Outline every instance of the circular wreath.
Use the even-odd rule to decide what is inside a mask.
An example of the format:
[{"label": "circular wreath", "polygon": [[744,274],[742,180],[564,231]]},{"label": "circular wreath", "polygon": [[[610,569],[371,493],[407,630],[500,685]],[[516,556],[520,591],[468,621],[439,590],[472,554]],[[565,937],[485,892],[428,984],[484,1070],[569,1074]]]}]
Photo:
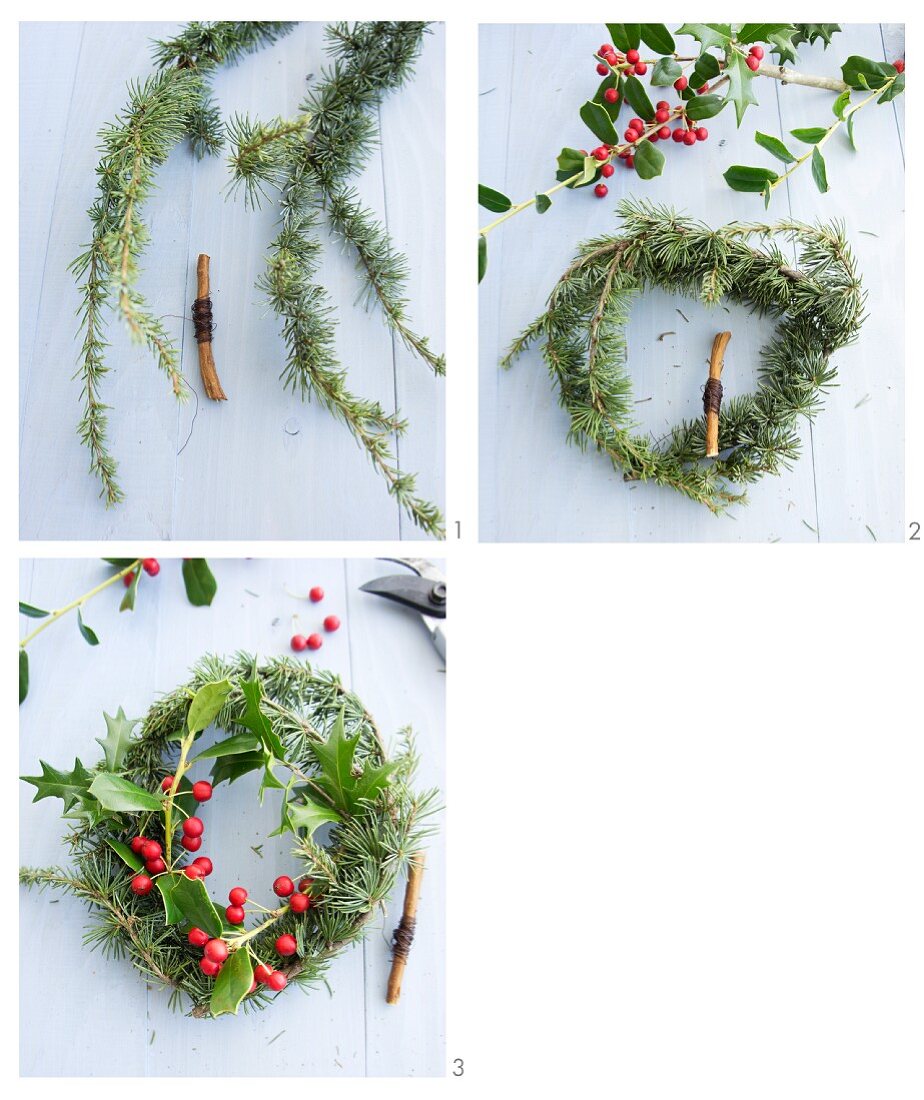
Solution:
[{"label": "circular wreath", "polygon": [[[73,773],[58,772],[42,761],[43,776],[22,777],[37,787],[35,800],[55,794],[65,800],[64,816],[74,820],[66,841],[74,857],[74,868],[20,869],[20,881],[27,885],[59,887],[87,900],[97,919],[86,941],[116,956],[127,955],[146,978],[169,988],[177,1004],[190,1000],[192,1017],[214,1016],[244,1008],[262,1008],[287,984],[311,985],[321,978],[333,956],[362,937],[367,923],[392,890],[399,871],[431,831],[423,821],[434,809],[435,792],[416,793],[410,788],[417,759],[407,735],[396,755],[389,757],[373,720],[357,696],[344,689],[336,676],[283,657],[258,667],[256,659],[241,653],[231,659],[205,656],[192,671],[191,679],[155,703],[141,721],[108,716],[103,761],[90,771],[77,759]],[[294,833],[293,870],[274,881],[272,902],[256,905],[242,886],[231,891],[227,908],[216,907],[205,886],[212,860],[198,854],[206,826],[197,812],[220,784],[252,771],[262,771],[261,798],[266,787],[283,791],[281,825],[272,835]],[[212,723],[222,735],[209,749],[195,753],[195,743]],[[188,775],[211,764],[211,782]],[[329,822],[326,839],[316,840],[313,833]]]},{"label": "circular wreath", "polygon": [[[798,416],[813,417],[837,374],[830,362],[832,353],[856,340],[862,323],[865,296],[842,226],[781,222],[774,224],[730,224],[714,230],[669,208],[642,201],[623,200],[618,207],[623,233],[586,241],[551,293],[546,311],[517,338],[501,365],[508,366],[528,345],[543,339],[543,353],[571,421],[568,440],[606,453],[628,480],[650,480],[673,488],[718,513],[747,496],[731,490],[732,484],[747,484],[791,466],[801,451]],[[705,420],[683,421],[660,438],[634,433],[625,330],[632,299],[655,285],[715,305],[725,297],[780,320],[774,339],[762,349],[758,388],[754,393],[734,397],[722,410],[717,459],[705,460]],[[795,267],[781,252],[775,240],[796,242],[800,251]]]}]

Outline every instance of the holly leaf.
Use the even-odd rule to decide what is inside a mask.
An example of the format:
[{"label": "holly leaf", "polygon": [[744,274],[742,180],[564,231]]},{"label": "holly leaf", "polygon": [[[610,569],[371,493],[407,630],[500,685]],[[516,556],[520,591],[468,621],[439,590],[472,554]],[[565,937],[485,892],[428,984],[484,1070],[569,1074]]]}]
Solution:
[{"label": "holly leaf", "polygon": [[747,166],[733,165],[726,170],[723,177],[732,189],[741,192],[764,193],[768,184],[775,182],[778,178],[778,174],[771,169]]},{"label": "holly leaf", "polygon": [[105,809],[119,812],[158,811],[162,810],[162,800],[134,783],[121,777],[102,771],[96,775],[89,787],[89,792]]},{"label": "holly leaf", "polygon": [[539,214],[545,213],[552,205],[552,200],[544,193],[538,193],[535,198],[535,203],[536,209]]},{"label": "holly leaf", "polygon": [[226,738],[200,753],[190,763],[194,763],[200,760],[253,752],[260,749],[260,741],[249,733],[236,735]]},{"label": "holly leaf", "polygon": [[105,738],[96,738],[97,743],[103,748],[107,767],[111,771],[116,771],[120,769],[131,740],[132,731],[141,719],[126,719],[123,708],[119,707],[117,714],[114,718],[103,712],[107,728],[107,734]]},{"label": "holly leaf", "polygon": [[99,640],[95,632],[84,623],[80,608],[77,608],[77,621],[79,630],[82,636],[90,645],[95,646],[99,644]]},{"label": "holly leaf", "polygon": [[197,558],[184,559],[182,566],[182,574],[188,600],[194,606],[210,606],[217,590],[217,583],[205,559]]},{"label": "holly leaf", "polygon": [[312,744],[312,748],[321,768],[321,773],[314,781],[330,798],[337,810],[351,814],[363,809],[360,801],[372,799],[388,782],[393,765],[375,765],[367,761],[361,775],[354,774],[354,757],[359,738],[358,732],[352,739],[345,736],[343,715],[341,711],[326,742]]},{"label": "holly leaf", "polygon": [[259,794],[259,801],[262,806],[266,790],[271,789],[277,789],[286,790],[286,785],[279,780],[273,772],[273,768],[277,762],[271,754],[264,753],[264,773],[260,783]]},{"label": "holly leaf", "polygon": [[214,1017],[227,1013],[236,1015],[241,1001],[249,993],[253,980],[253,972],[249,952],[244,948],[232,952],[222,967],[216,979],[210,1001],[210,1010]]},{"label": "holly leaf", "polygon": [[27,616],[31,618],[43,618],[48,616],[50,612],[38,608],[19,600],[19,613]]},{"label": "holly leaf", "polygon": [[712,53],[702,53],[696,63],[689,77],[689,87],[695,90],[707,82],[717,77],[720,72],[719,62]]},{"label": "holly leaf", "polygon": [[479,205],[492,212],[499,213],[505,212],[511,208],[512,202],[507,196],[489,187],[479,184],[478,187],[478,201]]},{"label": "holly leaf", "polygon": [[226,780],[230,783],[248,773],[264,767],[265,754],[261,751],[249,753],[243,753],[221,757],[216,759],[211,772],[213,785],[217,786]]},{"label": "holly leaf", "polygon": [[675,52],[675,45],[674,40],[665,24],[640,24],[640,39],[653,50],[661,54],[671,54]]},{"label": "holly leaf", "polygon": [[26,650],[20,647],[19,652],[19,705],[21,705],[27,696],[29,687],[29,665],[28,656]]},{"label": "holly leaf", "polygon": [[854,133],[854,119],[856,111],[851,111],[847,117],[847,130],[848,138],[852,148],[856,151],[857,147],[855,142]]},{"label": "holly leaf", "polygon": [[904,92],[905,86],[905,73],[900,73],[886,89],[876,102],[880,105],[889,102]]},{"label": "holly leaf", "polygon": [[[364,766],[361,776],[356,779],[352,794],[355,805],[362,801],[374,801],[377,796],[389,783],[391,775],[397,767],[397,763],[387,763],[375,766],[368,762]],[[663,157],[658,150],[654,149],[661,157],[663,165]]]},{"label": "holly leaf", "polygon": [[483,280],[487,267],[487,240],[483,234],[479,234],[478,243],[478,280],[479,284]]},{"label": "holly leaf", "polygon": [[641,24],[627,24],[607,23],[606,27],[616,49],[624,53],[630,49],[637,49],[641,41]]},{"label": "holly leaf", "polygon": [[770,43],[772,35],[778,35],[783,32],[789,32],[790,36],[796,33],[795,25],[789,24],[752,23],[742,25],[735,35],[736,41],[742,44],[748,44],[761,42]]},{"label": "holly leaf", "polygon": [[800,141],[807,144],[816,144],[824,138],[827,133],[827,129],[822,127],[811,127],[807,128],[801,128],[790,131],[791,135],[795,137]]},{"label": "holly leaf", "polygon": [[688,101],[686,109],[687,117],[693,120],[701,120],[713,117],[723,110],[728,101],[725,97],[710,94],[696,97]]},{"label": "holly leaf", "polygon": [[226,679],[218,682],[211,682],[206,684],[196,692],[191,702],[187,716],[187,729],[190,734],[195,734],[207,728],[216,719],[232,690],[232,683]]},{"label": "holly leaf", "polygon": [[634,155],[634,168],[640,178],[647,180],[658,176],[662,173],[664,162],[664,156],[658,148],[649,141],[643,141],[636,148]]},{"label": "holly leaf", "polygon": [[774,136],[757,131],[755,134],[755,141],[782,162],[787,164],[794,163],[796,159],[782,142]]},{"label": "holly leaf", "polygon": [[841,67],[843,81],[852,88],[874,90],[883,86],[895,73],[894,67],[890,65],[857,55],[851,55]]},{"label": "holly leaf", "polygon": [[624,83],[625,95],[631,105],[644,121],[650,121],[654,118],[655,110],[641,82],[634,76],[629,76]]},{"label": "holly leaf", "polygon": [[818,188],[821,193],[826,193],[829,189],[826,173],[826,167],[824,159],[817,146],[813,149],[812,156],[812,174]]},{"label": "holly leaf", "polygon": [[609,114],[601,104],[591,101],[586,101],[581,107],[579,113],[582,120],[599,140],[607,144],[614,145],[618,143],[619,138]]},{"label": "holly leaf", "polygon": [[120,604],[119,611],[133,610],[135,605],[135,599],[143,570],[140,563],[131,575],[131,580]]},{"label": "holly leaf", "polygon": [[91,773],[85,768],[80,760],[75,758],[75,764],[72,772],[65,772],[56,769],[41,759],[42,776],[20,776],[21,780],[36,787],[33,803],[49,797],[57,797],[63,799],[65,811],[69,810],[79,798],[87,794],[91,781]]},{"label": "holly leaf", "polygon": [[[179,923],[184,919],[182,912],[174,901],[172,895],[172,891],[174,883],[170,874],[161,874],[154,877],[153,882],[160,892],[165,912],[166,924],[171,925]],[[119,841],[110,838],[106,838],[107,843],[123,860],[134,872],[141,872],[143,865],[142,861],[131,851],[130,847]]]},{"label": "holly leaf", "polygon": [[840,120],[844,120],[846,110],[850,103],[851,91],[848,89],[836,98],[832,106],[832,110],[835,116]]},{"label": "holly leaf", "polygon": [[787,25],[785,29],[769,35],[767,39],[771,52],[775,54],[780,65],[790,62],[794,64],[797,60],[797,46],[805,39],[801,39],[795,25]]},{"label": "holly leaf", "polygon": [[747,107],[758,102],[752,86],[754,74],[747,66],[743,55],[737,51],[731,51],[727,61],[726,74],[729,80],[727,98],[734,103],[738,127],[740,125]]},{"label": "holly leaf", "polygon": [[287,832],[295,833],[299,829],[306,829],[309,839],[314,833],[324,823],[337,823],[343,820],[333,809],[307,797],[304,802],[298,799],[283,801],[280,827],[269,835],[273,836],[282,835]]},{"label": "holly leaf", "polygon": [[263,695],[262,686],[259,681],[242,681],[241,686],[247,705],[243,716],[237,721],[257,736],[267,751],[280,760],[285,759],[285,751],[281,741],[260,706]]},{"label": "holly leaf", "polygon": [[716,47],[725,50],[731,42],[732,38],[731,24],[715,24],[685,23],[677,31],[677,35],[690,35],[700,43],[702,53],[711,48]]},{"label": "holly leaf", "polygon": [[175,876],[171,891],[172,900],[183,916],[190,924],[201,929],[213,937],[221,937],[223,930],[223,923],[201,879],[190,879],[184,874],[180,873]]},{"label": "holly leaf", "polygon": [[119,570],[124,569],[134,564],[137,559],[131,558],[102,558],[103,561],[114,566]]},{"label": "holly leaf", "polygon": [[671,57],[661,57],[654,66],[650,80],[652,86],[665,86],[672,85],[682,74],[681,66]]}]

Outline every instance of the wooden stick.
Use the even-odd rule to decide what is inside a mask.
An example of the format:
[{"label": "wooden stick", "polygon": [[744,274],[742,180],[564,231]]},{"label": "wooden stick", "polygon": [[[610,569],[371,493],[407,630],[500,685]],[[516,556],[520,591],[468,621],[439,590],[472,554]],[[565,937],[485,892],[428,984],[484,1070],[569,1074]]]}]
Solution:
[{"label": "wooden stick", "polygon": [[425,860],[425,853],[418,852],[410,857],[408,874],[401,920],[393,935],[394,942],[392,964],[388,982],[386,1001],[392,1005],[399,1003],[403,975],[414,932]]},{"label": "wooden stick", "polygon": [[[211,339],[210,335],[197,344],[200,372],[205,390],[209,398],[216,401],[228,400],[218,376],[213,356]],[[209,271],[210,257],[206,254],[199,254],[197,264],[197,300],[208,299],[210,294],[210,282]]]},{"label": "wooden stick", "polygon": [[716,457],[719,452],[718,442],[719,436],[719,408],[721,403],[722,389],[720,380],[724,362],[724,353],[731,336],[729,331],[717,333],[714,339],[710,361],[709,378],[704,395],[704,406],[706,418],[706,457]]}]

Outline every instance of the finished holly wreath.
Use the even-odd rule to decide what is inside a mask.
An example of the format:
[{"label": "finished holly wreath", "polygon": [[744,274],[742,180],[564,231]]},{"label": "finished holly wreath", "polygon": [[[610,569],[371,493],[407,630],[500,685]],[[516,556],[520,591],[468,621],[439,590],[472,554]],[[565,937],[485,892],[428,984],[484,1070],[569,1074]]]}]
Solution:
[{"label": "finished holly wreath", "polygon": [[[425,821],[435,810],[436,791],[416,793],[411,786],[417,760],[409,740],[390,758],[373,720],[357,697],[344,689],[335,675],[280,658],[259,667],[255,658],[240,654],[230,659],[207,656],[193,669],[191,679],[155,703],[141,721],[107,715],[102,761],[89,770],[78,760],[69,774],[42,763],[43,775],[21,778],[37,787],[35,798],[60,797],[71,826],[66,842],[74,857],[73,868],[20,869],[21,884],[59,887],[87,901],[97,919],[86,940],[116,958],[127,955],[146,978],[171,989],[171,1002],[198,1018],[237,1012],[239,1006],[262,1008],[291,982],[307,987],[321,978],[335,954],[362,938],[366,925],[432,828]],[[260,799],[268,788],[283,791],[280,826],[270,835],[294,834],[292,873],[275,878],[267,905],[254,902],[244,884],[230,890],[227,907],[217,907],[205,885],[214,865],[200,853],[206,828],[197,812],[224,780],[229,783],[250,771],[261,771]],[[197,738],[213,724],[223,736],[194,756]],[[211,780],[189,774],[210,763]],[[314,839],[321,826],[329,827],[325,840]]]}]

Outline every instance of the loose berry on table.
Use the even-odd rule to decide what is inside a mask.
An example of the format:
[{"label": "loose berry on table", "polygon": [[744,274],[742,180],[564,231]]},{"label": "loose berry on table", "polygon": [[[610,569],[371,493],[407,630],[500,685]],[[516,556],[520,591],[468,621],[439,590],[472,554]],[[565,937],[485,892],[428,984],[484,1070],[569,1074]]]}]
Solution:
[{"label": "loose berry on table", "polygon": [[608,193],[608,188],[606,184],[602,183],[598,183],[594,189],[594,194],[599,198],[605,198]]},{"label": "loose berry on table", "polygon": [[313,633],[307,637],[307,647],[312,650],[317,650],[321,648],[323,644],[323,639],[320,634]]},{"label": "loose berry on table", "polygon": [[324,592],[323,588],[319,586],[311,587],[309,594],[310,601],[317,603],[322,601],[324,597]]},{"label": "loose berry on table", "polygon": [[303,634],[294,634],[290,641],[290,646],[293,651],[300,652],[306,648],[307,644],[307,640]]}]

